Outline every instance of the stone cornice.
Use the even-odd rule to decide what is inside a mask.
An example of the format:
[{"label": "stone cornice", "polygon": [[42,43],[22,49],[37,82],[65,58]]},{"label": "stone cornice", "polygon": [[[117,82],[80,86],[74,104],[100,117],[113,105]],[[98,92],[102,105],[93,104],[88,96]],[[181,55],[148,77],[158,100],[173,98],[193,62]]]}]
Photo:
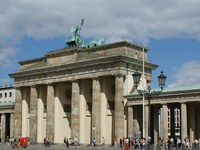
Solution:
[{"label": "stone cornice", "polygon": [[[19,71],[15,73],[9,74],[13,78],[26,76],[39,74],[44,78],[46,77],[48,73],[55,72],[65,71],[74,69],[79,68],[84,68],[90,66],[97,66],[101,64],[115,64],[116,67],[116,62],[125,62],[130,63],[141,66],[142,61],[140,60],[125,56],[121,55],[115,55],[117,56],[104,57],[96,59],[86,60],[73,63],[59,65],[44,67],[42,67],[30,70],[25,70]],[[153,69],[157,68],[157,65],[146,62],[146,64],[145,64],[147,68]]]},{"label": "stone cornice", "polygon": [[[198,90],[196,89],[194,90],[180,91],[164,93],[161,93],[158,97],[154,98],[151,99],[151,104],[155,104],[168,103],[166,104],[172,103],[193,102],[200,102],[200,89]],[[135,105],[142,105],[142,96],[136,95],[132,96],[125,96],[125,97],[128,101],[128,106]]]},{"label": "stone cornice", "polygon": [[39,57],[41,58],[36,58],[28,60],[20,61],[18,62],[20,65],[29,64],[37,62],[46,61],[46,58],[44,57]]},{"label": "stone cornice", "polygon": [[14,110],[15,106],[14,105],[12,106],[0,106],[0,113],[14,113]]}]

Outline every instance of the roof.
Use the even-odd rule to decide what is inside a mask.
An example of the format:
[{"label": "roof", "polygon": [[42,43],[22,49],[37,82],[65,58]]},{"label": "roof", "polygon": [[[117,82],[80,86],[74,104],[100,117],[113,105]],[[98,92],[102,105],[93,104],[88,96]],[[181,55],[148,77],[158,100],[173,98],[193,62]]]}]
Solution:
[{"label": "roof", "polygon": [[15,102],[3,102],[5,103],[0,103],[0,107],[3,106],[14,106],[15,104]]},{"label": "roof", "polygon": [[[163,89],[162,94],[167,93],[172,93],[191,91],[200,90],[200,85],[194,85],[192,86],[187,86],[173,87],[168,87]],[[135,90],[134,92],[127,95],[124,97],[130,97],[139,95],[137,94],[139,93]],[[150,91],[158,91],[161,89],[153,89]]]},{"label": "roof", "polygon": [[4,86],[0,86],[0,90],[3,89],[12,89],[13,87],[13,85],[2,85]]}]

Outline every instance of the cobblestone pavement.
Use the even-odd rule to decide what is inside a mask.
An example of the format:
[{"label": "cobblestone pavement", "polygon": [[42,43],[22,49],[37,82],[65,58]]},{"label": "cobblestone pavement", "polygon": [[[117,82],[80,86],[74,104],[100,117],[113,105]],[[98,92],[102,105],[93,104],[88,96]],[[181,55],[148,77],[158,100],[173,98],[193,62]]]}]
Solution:
[{"label": "cobblestone pavement", "polygon": [[[31,145],[27,147],[27,149],[32,150],[48,150],[46,149],[50,150],[48,149],[55,150],[73,150],[76,148],[74,147],[66,148],[64,144],[56,145],[52,145],[49,147],[44,147],[44,146],[40,144],[35,144],[37,145]],[[98,149],[99,150],[122,150],[122,148],[116,147],[118,148],[114,147],[106,146],[104,147],[100,146],[93,148],[94,147],[84,146],[77,146],[77,149],[84,150]],[[6,144],[2,144],[1,142],[0,146],[0,150],[13,150],[11,146],[7,146]],[[25,150],[25,148],[22,148],[22,150],[24,149]],[[20,147],[19,149],[21,149]]]}]

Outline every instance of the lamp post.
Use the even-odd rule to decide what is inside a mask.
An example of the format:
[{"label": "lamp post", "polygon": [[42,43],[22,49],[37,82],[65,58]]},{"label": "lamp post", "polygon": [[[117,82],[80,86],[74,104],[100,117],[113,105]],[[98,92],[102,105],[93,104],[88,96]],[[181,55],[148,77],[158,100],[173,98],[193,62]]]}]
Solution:
[{"label": "lamp post", "polygon": [[[150,120],[151,122],[150,116],[151,116],[150,112],[151,110],[150,106],[150,102],[152,98],[152,97],[156,97],[162,92],[164,87],[165,87],[165,83],[167,76],[164,75],[163,71],[161,71],[161,73],[158,77],[159,86],[161,90],[159,91],[151,91],[151,87],[149,85],[147,89],[148,90],[140,90],[139,91],[138,86],[140,82],[141,75],[140,73],[136,71],[134,74],[132,74],[133,79],[134,83],[134,85],[136,88],[139,94],[142,95],[144,94],[145,97],[148,101],[148,149],[150,149],[150,145],[151,131],[150,132],[151,128],[151,124]],[[143,121],[144,123],[144,120]]]}]

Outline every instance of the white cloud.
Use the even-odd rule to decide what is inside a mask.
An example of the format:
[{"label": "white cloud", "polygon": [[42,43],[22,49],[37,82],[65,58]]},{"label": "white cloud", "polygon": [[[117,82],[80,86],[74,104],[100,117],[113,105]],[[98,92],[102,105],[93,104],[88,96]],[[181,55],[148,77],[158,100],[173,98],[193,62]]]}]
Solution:
[{"label": "white cloud", "polygon": [[[87,0],[87,2],[82,0],[68,1],[70,0],[61,0],[57,1],[53,0],[42,0],[38,1],[34,0],[30,0],[10,1],[0,0],[0,54],[0,62],[1,66],[11,66],[18,50],[16,47],[22,41],[24,36],[30,37],[37,40],[46,39],[52,39],[58,37],[68,37],[70,27],[80,25],[81,18],[86,18],[81,34],[84,38],[91,39],[105,38],[107,43],[122,40],[127,40],[132,41],[135,43],[142,43],[147,46],[150,38],[160,39],[171,38],[177,38],[200,39],[200,8],[199,10],[200,0],[178,0],[174,1],[170,0],[166,1],[142,0],[128,0],[124,1],[120,0],[111,1],[107,0]],[[178,84],[182,82],[177,79],[176,83]]]},{"label": "white cloud", "polygon": [[38,39],[52,38],[68,34],[69,27],[79,25],[80,19],[86,17],[86,21],[84,27],[84,35],[89,38],[91,37],[100,38],[104,37],[107,39],[110,37],[140,41],[146,40],[150,38],[157,38],[182,37],[193,38],[200,39],[200,17],[199,15],[200,11],[199,7],[200,1],[196,0],[189,1],[185,0],[169,1],[147,1],[143,0],[139,1],[133,0],[127,0],[126,2],[119,0],[114,1],[100,0],[88,0],[87,2],[79,0],[73,1],[59,0],[61,1],[47,0],[36,1],[32,0],[27,1],[25,0],[21,0],[16,2],[12,1],[2,1],[0,8],[0,33],[5,37],[20,36],[26,35]]},{"label": "white cloud", "polygon": [[187,63],[183,64],[179,70],[177,70],[176,74],[174,76],[174,81],[173,83],[169,85],[169,87],[184,86],[196,85],[200,85],[200,61],[192,61],[188,62],[185,62]]},{"label": "white cloud", "polygon": [[4,80],[4,78],[0,78],[0,82],[1,84],[0,85],[10,85],[11,83],[11,81],[10,80],[5,78]]},{"label": "white cloud", "polygon": [[10,39],[3,40],[5,39],[1,38],[0,39],[0,67],[10,67],[14,65],[15,63],[16,65],[16,62],[15,57],[17,53],[19,51],[16,47],[15,49],[15,44],[19,42],[14,38]]}]

